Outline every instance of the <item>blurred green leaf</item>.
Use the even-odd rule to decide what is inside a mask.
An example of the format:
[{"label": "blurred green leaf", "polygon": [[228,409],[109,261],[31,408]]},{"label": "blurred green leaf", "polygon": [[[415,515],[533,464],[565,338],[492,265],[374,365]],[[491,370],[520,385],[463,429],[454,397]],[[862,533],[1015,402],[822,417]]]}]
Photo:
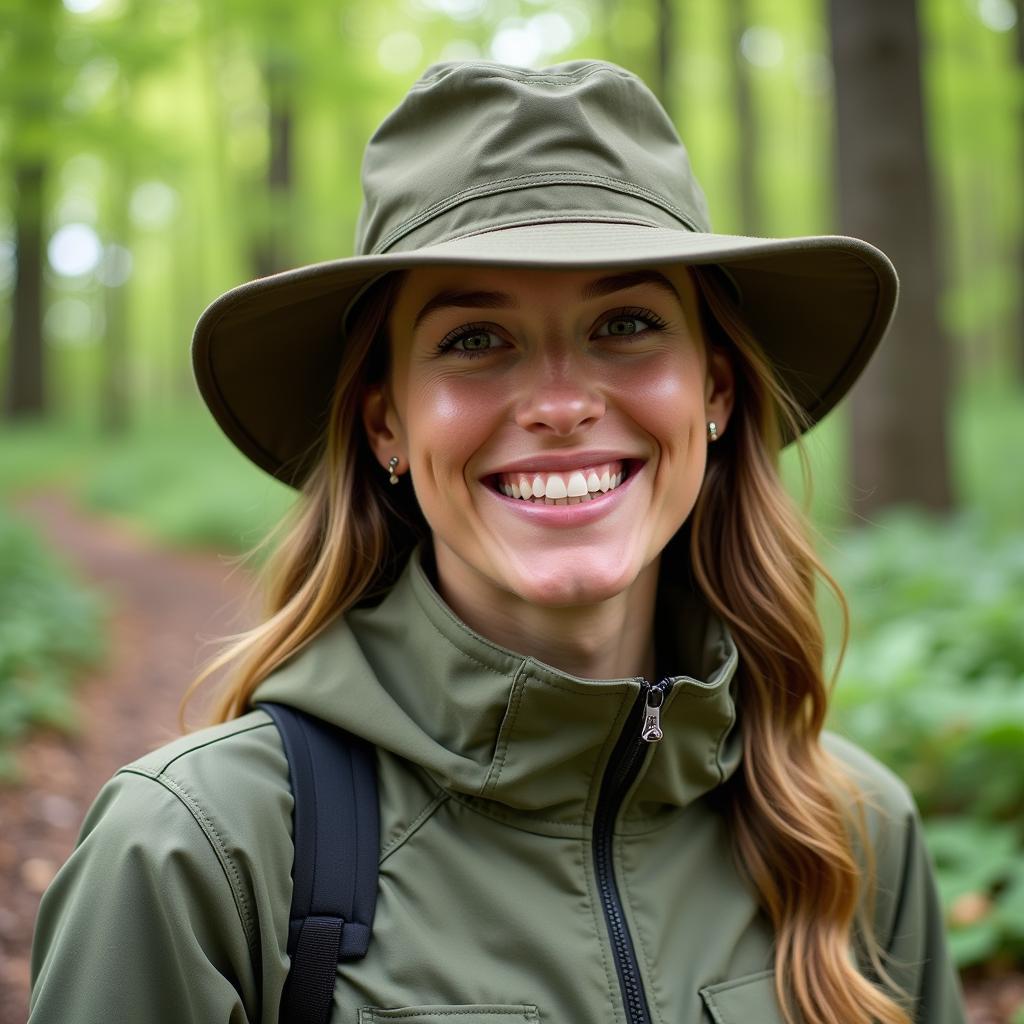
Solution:
[{"label": "blurred green leaf", "polygon": [[852,641],[835,690],[830,722],[896,771],[910,786],[925,819],[927,842],[935,860],[938,884],[949,921],[951,948],[962,966],[1019,950],[1024,929],[1024,559],[1024,539],[991,531],[977,516],[936,523],[919,515],[892,513],[871,528],[844,537],[829,559],[853,609]]},{"label": "blurred green leaf", "polygon": [[14,761],[5,748],[31,726],[48,726],[67,730],[74,727],[74,709],[69,690],[80,667],[98,662],[105,650],[103,606],[99,598],[73,580],[67,570],[48,552],[28,525],[12,518],[0,509],[0,777],[9,777],[14,769]]}]

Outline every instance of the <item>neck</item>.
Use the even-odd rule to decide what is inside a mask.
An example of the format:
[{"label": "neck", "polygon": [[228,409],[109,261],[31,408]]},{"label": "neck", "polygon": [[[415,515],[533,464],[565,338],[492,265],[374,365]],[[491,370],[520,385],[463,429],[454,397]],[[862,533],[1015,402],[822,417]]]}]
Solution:
[{"label": "neck", "polygon": [[536,659],[566,673],[585,679],[616,679],[639,676],[652,680],[655,672],[654,618],[659,562],[652,562],[626,590],[607,600],[591,605],[552,607],[535,605],[463,572],[442,555],[437,560],[436,583],[440,594],[455,613],[478,634],[501,646]]}]

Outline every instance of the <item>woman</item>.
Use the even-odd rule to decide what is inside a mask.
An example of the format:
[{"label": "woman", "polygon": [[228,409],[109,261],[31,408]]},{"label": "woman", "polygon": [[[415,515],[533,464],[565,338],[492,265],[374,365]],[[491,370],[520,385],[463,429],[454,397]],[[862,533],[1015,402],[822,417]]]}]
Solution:
[{"label": "woman", "polygon": [[338,964],[333,1021],[590,1022],[952,1022],[964,1019],[916,811],[904,786],[866,753],[821,729],[828,702],[814,580],[825,575],[778,480],[778,450],[837,403],[877,345],[895,305],[895,275],[882,253],[852,238],[754,239],[710,234],[703,198],[670,121],[637,77],[607,62],[576,61],[541,70],[453,62],[430,67],[371,139],[364,161],[358,256],[262,279],[220,297],[199,321],[193,351],[199,387],[220,425],[247,456],[303,492],[275,559],[267,619],[222,655],[235,669],[211,727],[140,759],[111,780],[88,816],[80,844],[43,901],[34,956],[33,1020],[276,1021],[285,976],[292,854],[288,768],[262,700],[294,705],[375,744],[381,818],[378,905],[366,958]]}]

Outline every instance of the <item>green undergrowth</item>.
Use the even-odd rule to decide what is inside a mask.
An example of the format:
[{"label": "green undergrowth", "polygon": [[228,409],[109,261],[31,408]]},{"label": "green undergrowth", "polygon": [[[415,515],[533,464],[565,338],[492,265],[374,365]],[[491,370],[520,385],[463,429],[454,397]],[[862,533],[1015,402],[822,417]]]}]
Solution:
[{"label": "green undergrowth", "polygon": [[28,728],[39,725],[71,730],[75,724],[71,687],[83,666],[97,663],[105,651],[104,608],[100,598],[76,582],[26,523],[14,519],[0,507],[0,780],[11,780],[16,773],[11,744]]},{"label": "green undergrowth", "polygon": [[162,543],[181,548],[208,548],[232,553],[251,549],[282,516],[294,500],[293,492],[251,464],[224,437],[204,409],[189,408],[144,419],[123,436],[106,437],[78,426],[62,423],[6,427],[0,435],[0,496],[47,487],[61,489],[87,509],[127,521]]},{"label": "green undergrowth", "polygon": [[909,784],[921,810],[947,916],[952,950],[961,966],[999,958],[1015,961],[1024,958],[1024,535],[994,532],[982,516],[964,516],[943,524],[910,514],[889,514],[871,528],[846,535],[828,558],[852,608],[852,636],[833,698],[831,725],[877,756]]}]

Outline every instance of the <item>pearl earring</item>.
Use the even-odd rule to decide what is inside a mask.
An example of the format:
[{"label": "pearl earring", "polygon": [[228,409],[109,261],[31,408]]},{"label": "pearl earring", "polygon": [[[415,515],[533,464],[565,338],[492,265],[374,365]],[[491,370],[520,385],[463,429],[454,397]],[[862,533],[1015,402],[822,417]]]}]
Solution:
[{"label": "pearl earring", "polygon": [[718,429],[715,421],[708,421],[707,426],[707,436],[709,441],[714,443],[718,438]]},{"label": "pearl earring", "polygon": [[390,473],[389,480],[390,484],[395,485],[400,481],[395,471],[399,463],[399,456],[392,456],[388,464],[387,468]]}]

